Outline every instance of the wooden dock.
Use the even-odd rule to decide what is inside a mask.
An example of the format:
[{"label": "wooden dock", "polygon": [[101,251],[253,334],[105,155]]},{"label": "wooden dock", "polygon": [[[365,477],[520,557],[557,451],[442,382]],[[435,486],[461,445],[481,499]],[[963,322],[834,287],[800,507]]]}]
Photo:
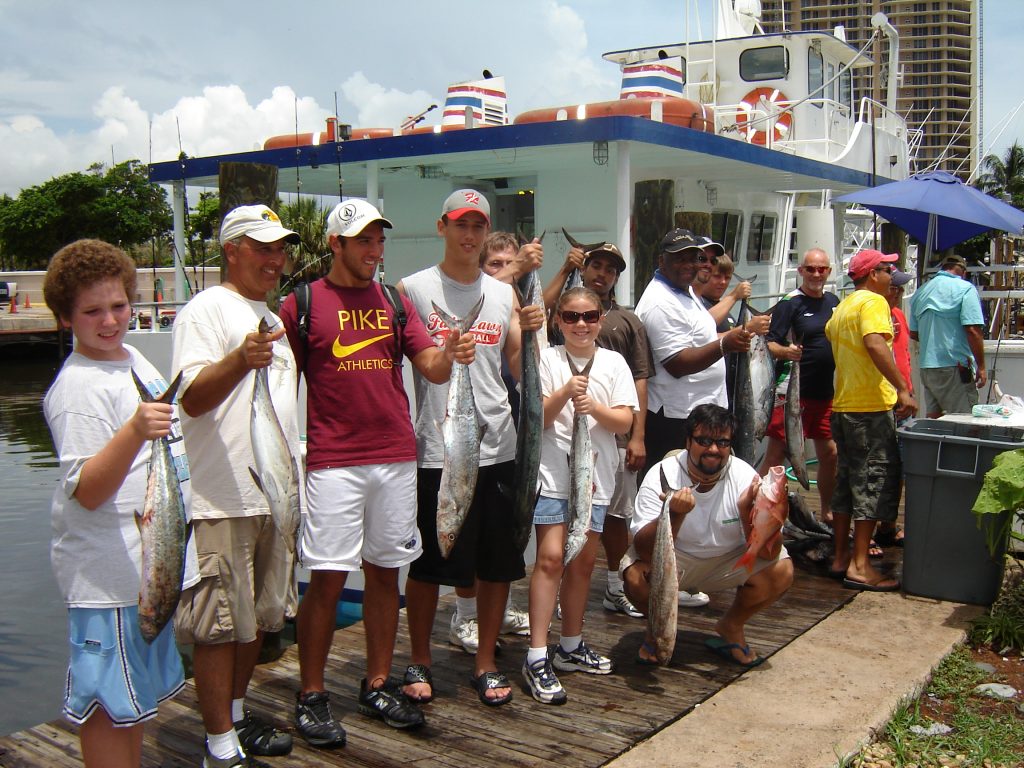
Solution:
[{"label": "wooden dock", "polygon": [[[599,561],[589,603],[585,631],[587,644],[612,657],[617,669],[610,676],[567,674],[560,676],[570,699],[563,707],[536,703],[523,687],[520,669],[529,643],[526,637],[504,637],[498,666],[510,676],[516,694],[513,702],[498,709],[483,707],[468,684],[473,658],[446,643],[454,596],[441,598],[434,634],[433,670],[436,700],[424,708],[428,725],[415,732],[399,732],[356,712],[358,683],[364,672],[364,641],[362,623],[337,631],[328,661],[327,678],[335,713],[348,731],[348,746],[335,752],[312,749],[295,733],[295,746],[289,757],[261,758],[267,766],[314,766],[600,766],[682,717],[745,671],[714,655],[702,645],[731,599],[732,591],[714,594],[710,605],[700,609],[680,609],[678,644],[671,665],[661,668],[636,665],[635,655],[642,638],[644,621],[605,611],[600,604],[605,582]],[[752,619],[746,638],[758,653],[769,657],[850,600],[857,593],[843,589],[839,582],[798,568],[793,588],[778,604]],[[192,682],[173,700],[162,705],[159,718],[147,724],[142,765],[172,768],[201,765],[204,735]],[[0,766],[11,768],[80,766],[77,731],[62,719],[0,738]],[[299,676],[296,648],[290,646],[278,660],[258,667],[246,704],[291,730]],[[403,669],[410,655],[404,617],[401,622],[394,669]],[[516,602],[525,607],[527,581],[512,585]],[[901,550],[890,549],[886,559],[900,556]],[[549,637],[557,641],[557,620]]]}]

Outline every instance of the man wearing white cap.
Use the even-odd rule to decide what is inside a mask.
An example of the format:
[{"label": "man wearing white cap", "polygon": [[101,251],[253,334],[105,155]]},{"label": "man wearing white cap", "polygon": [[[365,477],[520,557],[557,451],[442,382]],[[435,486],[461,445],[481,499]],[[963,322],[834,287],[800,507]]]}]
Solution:
[{"label": "man wearing white cap", "polygon": [[[184,438],[192,470],[193,527],[201,574],[199,584],[183,593],[174,622],[179,643],[194,644],[194,670],[198,700],[208,738],[203,765],[209,768],[231,768],[245,763],[247,754],[282,755],[291,751],[291,738],[244,708],[244,698],[260,649],[263,633],[281,630],[293,593],[293,557],[273,524],[266,500],[248,472],[254,465],[249,423],[255,369],[268,368],[271,396],[287,441],[298,459],[296,402],[297,370],[279,318],[266,305],[266,294],[277,287],[287,258],[286,245],[299,243],[299,235],[283,226],[275,213],[265,205],[247,205],[230,210],[221,224],[220,239],[227,268],[227,280],[196,295],[180,312],[174,325],[172,370],[183,373],[180,400]],[[273,329],[266,334],[257,331],[261,318]]]},{"label": "man wearing white cap", "polygon": [[410,702],[390,676],[399,612],[398,571],[418,557],[422,549],[416,521],[416,442],[402,378],[402,357],[407,357],[420,375],[437,384],[448,380],[453,359],[466,364],[473,362],[473,338],[450,334],[443,348],[435,346],[410,300],[398,296],[404,318],[385,292],[388,288],[372,279],[384,255],[385,233],[393,225],[365,200],[348,200],[338,204],[328,216],[326,230],[333,260],[327,276],[311,284],[304,335],[300,330],[300,309],[294,293],[285,300],[281,312],[299,368],[306,376],[308,399],[306,513],[301,540],[301,559],[312,575],[296,617],[301,684],[296,707],[296,728],[311,745],[324,748],[343,746],[346,733],[331,712],[324,671],[335,627],[336,609],[349,572],[363,570],[365,577],[363,608],[367,654],[367,674],[361,685],[357,709],[401,729],[419,727],[426,721],[418,706]]},{"label": "man wearing white cap", "polygon": [[507,489],[513,486],[516,432],[501,371],[502,354],[506,357],[513,375],[518,377],[522,330],[540,330],[545,316],[542,307],[515,308],[512,287],[481,271],[479,256],[490,227],[490,209],[486,197],[477,190],[463,189],[454,191],[444,202],[436,230],[445,243],[442,263],[406,277],[398,288],[411,299],[438,346],[449,331],[431,304],[458,318],[466,317],[481,297],[485,300],[471,331],[476,340],[476,359],[470,370],[475,403],[484,429],[481,440],[479,470],[472,505],[448,559],[441,557],[436,534],[437,499],[444,459],[444,446],[438,425],[445,417],[448,385],[433,383],[423,375],[416,374],[418,473],[418,521],[423,540],[423,555],[412,564],[406,587],[407,608],[413,664],[406,672],[406,693],[421,702],[433,696],[430,674],[430,642],[440,583],[463,588],[478,584],[478,645],[471,681],[482,703],[495,707],[512,699],[512,688],[506,675],[496,670],[495,647],[502,622],[511,582],[525,576],[523,554],[513,542],[512,503]]}]

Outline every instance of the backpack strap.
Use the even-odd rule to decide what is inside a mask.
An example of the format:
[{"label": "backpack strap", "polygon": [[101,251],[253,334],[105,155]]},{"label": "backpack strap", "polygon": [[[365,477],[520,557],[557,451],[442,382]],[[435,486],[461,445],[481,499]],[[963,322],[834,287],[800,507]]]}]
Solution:
[{"label": "backpack strap", "polygon": [[294,286],[293,292],[296,300],[297,333],[304,352],[303,358],[304,362],[308,357],[308,343],[311,315],[312,289],[309,281],[303,281]]},{"label": "backpack strap", "polygon": [[393,330],[395,339],[395,351],[394,364],[399,368],[403,365],[404,353],[404,333],[408,317],[401,297],[396,287],[386,283],[381,283],[381,289],[394,314]]}]

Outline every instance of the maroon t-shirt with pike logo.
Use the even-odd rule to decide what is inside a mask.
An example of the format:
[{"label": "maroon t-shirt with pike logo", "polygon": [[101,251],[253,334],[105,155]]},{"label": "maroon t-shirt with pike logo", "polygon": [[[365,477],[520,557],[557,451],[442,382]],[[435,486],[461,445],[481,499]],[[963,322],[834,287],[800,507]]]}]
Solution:
[{"label": "maroon t-shirt with pike logo", "polygon": [[[307,470],[416,461],[416,448],[408,397],[403,385],[401,368],[395,365],[394,313],[380,285],[375,282],[364,288],[338,287],[324,278],[313,283],[307,345],[303,345],[297,333],[296,301],[294,295],[287,296],[280,310],[299,370],[304,370],[307,384]],[[407,321],[402,332],[404,354],[410,360],[433,344],[413,304],[403,296]]]}]

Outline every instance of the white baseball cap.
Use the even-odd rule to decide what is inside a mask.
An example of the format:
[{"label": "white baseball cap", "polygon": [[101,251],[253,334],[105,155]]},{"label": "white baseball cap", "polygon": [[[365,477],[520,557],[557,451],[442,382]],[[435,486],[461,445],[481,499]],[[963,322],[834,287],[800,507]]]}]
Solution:
[{"label": "white baseball cap", "polygon": [[378,221],[386,228],[393,228],[393,224],[381,215],[377,208],[367,201],[360,199],[350,199],[337,204],[327,218],[326,231],[327,236],[334,235],[347,238],[357,236],[371,223]]},{"label": "white baseball cap", "polygon": [[266,205],[248,205],[237,207],[226,214],[221,225],[219,239],[222,245],[241,236],[247,236],[259,242],[270,243],[284,239],[293,244],[301,243],[301,238],[297,233],[284,227],[278,215]]},{"label": "white baseball cap", "polygon": [[490,209],[488,199],[481,193],[472,189],[460,189],[451,193],[445,201],[442,210],[442,216],[455,221],[468,212],[475,211],[483,215],[489,225],[490,221]]}]

